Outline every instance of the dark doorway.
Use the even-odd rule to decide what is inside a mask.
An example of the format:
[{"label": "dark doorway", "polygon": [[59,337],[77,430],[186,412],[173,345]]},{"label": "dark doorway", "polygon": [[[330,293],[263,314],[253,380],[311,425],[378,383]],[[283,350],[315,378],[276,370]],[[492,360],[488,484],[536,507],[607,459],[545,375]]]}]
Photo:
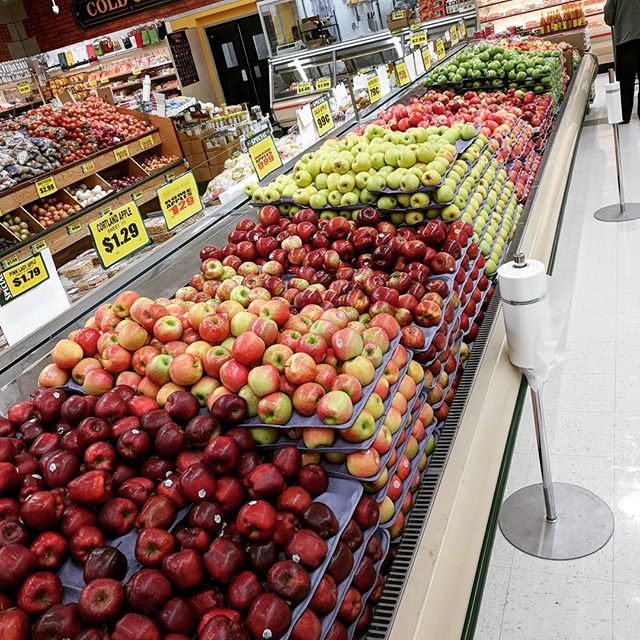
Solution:
[{"label": "dark doorway", "polygon": [[268,51],[258,14],[206,28],[206,32],[226,102],[230,104],[246,102],[250,105],[259,104],[265,114],[270,109],[269,90]]}]

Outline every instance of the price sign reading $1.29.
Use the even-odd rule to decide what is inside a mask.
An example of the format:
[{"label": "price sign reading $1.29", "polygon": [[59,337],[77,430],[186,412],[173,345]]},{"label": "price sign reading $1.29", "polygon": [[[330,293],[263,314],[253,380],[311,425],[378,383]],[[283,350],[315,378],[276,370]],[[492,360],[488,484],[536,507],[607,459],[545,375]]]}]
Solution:
[{"label": "price sign reading $1.29", "polygon": [[329,103],[328,97],[324,95],[311,102],[310,106],[314,123],[316,127],[319,136],[321,137],[334,128],[334,122]]},{"label": "price sign reading $1.29", "polygon": [[49,274],[41,254],[37,253],[5,269],[0,275],[0,304],[4,304],[32,289],[49,278]]},{"label": "price sign reading $1.29", "polygon": [[263,179],[273,171],[282,166],[282,161],[277,150],[273,136],[267,128],[245,139],[245,143],[251,160],[259,180]]},{"label": "price sign reading $1.29", "polygon": [[163,214],[167,224],[168,229],[172,229],[201,211],[202,206],[198,192],[196,180],[192,172],[188,172],[180,176],[171,182],[166,184],[159,188],[157,192]]},{"label": "price sign reading $1.29", "polygon": [[90,231],[94,245],[104,268],[107,268],[149,244],[150,240],[137,205],[132,201],[125,205],[103,215],[89,224]]}]

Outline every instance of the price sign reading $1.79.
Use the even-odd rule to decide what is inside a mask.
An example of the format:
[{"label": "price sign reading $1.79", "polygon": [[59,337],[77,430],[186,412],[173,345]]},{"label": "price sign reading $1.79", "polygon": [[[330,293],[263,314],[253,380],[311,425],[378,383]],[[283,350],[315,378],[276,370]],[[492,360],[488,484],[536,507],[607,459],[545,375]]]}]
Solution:
[{"label": "price sign reading $1.79", "polygon": [[2,271],[0,275],[0,305],[5,304],[11,300],[25,293],[48,279],[49,274],[41,254],[38,253]]},{"label": "price sign reading $1.79", "polygon": [[321,137],[326,133],[330,131],[334,128],[334,122],[329,103],[328,97],[325,95],[314,100],[310,104],[313,120],[319,136]]},{"label": "price sign reading $1.79", "polygon": [[133,201],[125,205],[107,213],[89,224],[90,231],[94,245],[104,268],[107,268],[149,244],[150,240],[137,206]]},{"label": "price sign reading $1.79", "polygon": [[172,229],[202,210],[202,206],[198,192],[196,181],[192,171],[180,176],[171,182],[160,187],[157,192],[163,214],[167,224],[168,229]]},{"label": "price sign reading $1.79", "polygon": [[282,161],[278,153],[273,137],[267,128],[245,139],[247,150],[259,180],[264,178],[276,169],[282,166]]}]

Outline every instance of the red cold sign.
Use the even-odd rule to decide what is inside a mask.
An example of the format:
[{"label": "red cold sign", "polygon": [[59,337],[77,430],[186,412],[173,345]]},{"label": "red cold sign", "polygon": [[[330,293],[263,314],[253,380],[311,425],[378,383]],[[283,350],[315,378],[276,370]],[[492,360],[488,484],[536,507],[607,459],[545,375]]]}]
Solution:
[{"label": "red cold sign", "polygon": [[148,10],[164,4],[176,1],[174,0],[73,0],[72,5],[72,13],[77,24],[86,29],[102,23],[133,14],[137,12]]}]

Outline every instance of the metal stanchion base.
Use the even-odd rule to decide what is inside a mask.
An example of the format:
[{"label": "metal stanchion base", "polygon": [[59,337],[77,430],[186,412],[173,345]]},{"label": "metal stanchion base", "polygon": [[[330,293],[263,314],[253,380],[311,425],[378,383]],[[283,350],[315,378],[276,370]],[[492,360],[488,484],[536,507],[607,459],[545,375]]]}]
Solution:
[{"label": "metal stanchion base", "polygon": [[621,212],[619,204],[610,205],[597,210],[594,214],[595,218],[601,221],[608,222],[625,222],[640,219],[640,203],[625,203],[625,212]]},{"label": "metal stanchion base", "polygon": [[506,539],[518,549],[532,556],[550,560],[567,560],[580,558],[594,553],[603,547],[611,538],[614,528],[614,518],[610,508],[603,500],[588,490],[572,484],[562,483],[553,483],[557,515],[556,522],[550,522],[545,518],[542,484],[530,485],[515,492],[502,504],[499,519],[499,526]]}]

